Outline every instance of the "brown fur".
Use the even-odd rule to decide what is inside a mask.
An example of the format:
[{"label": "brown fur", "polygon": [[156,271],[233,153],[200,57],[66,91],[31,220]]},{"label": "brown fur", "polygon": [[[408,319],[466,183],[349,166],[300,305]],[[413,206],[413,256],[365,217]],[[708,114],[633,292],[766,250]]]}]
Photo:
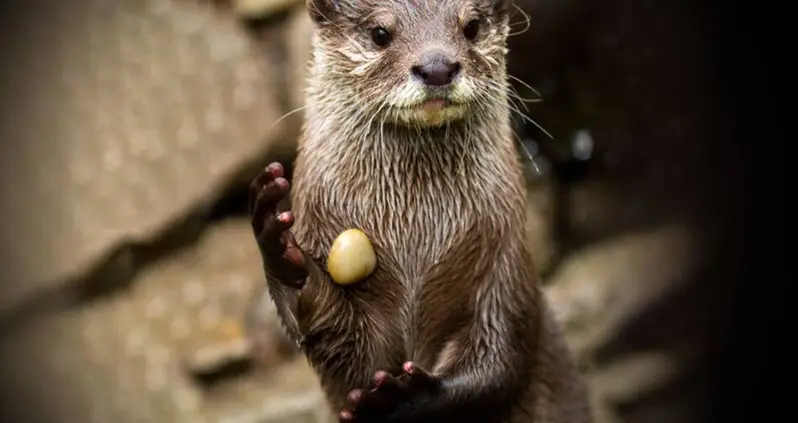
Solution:
[{"label": "brown fur", "polygon": [[[540,292],[525,233],[525,187],[510,128],[505,59],[509,0],[309,0],[308,5],[315,24],[314,53],[307,98],[306,123],[294,174],[291,202],[296,219],[292,231],[296,243],[315,266],[301,291],[270,280],[270,291],[291,334],[302,338],[305,353],[319,375],[332,407],[342,409],[349,390],[368,386],[376,370],[399,373],[403,362],[411,360],[443,380],[459,384],[457,412],[429,419],[434,421],[589,422],[583,388],[559,331]],[[422,54],[432,48],[447,52],[462,62],[462,70],[451,96],[464,106],[460,112],[443,116],[441,121],[426,121],[400,107],[423,100],[409,70]],[[360,228],[372,239],[378,258],[378,269],[360,284],[343,287],[334,284],[320,271],[333,240],[346,228]],[[387,48],[377,48],[368,36],[371,25],[381,25],[393,32],[393,40]],[[473,17],[484,17],[479,36],[473,43],[462,37],[462,27]]]}]

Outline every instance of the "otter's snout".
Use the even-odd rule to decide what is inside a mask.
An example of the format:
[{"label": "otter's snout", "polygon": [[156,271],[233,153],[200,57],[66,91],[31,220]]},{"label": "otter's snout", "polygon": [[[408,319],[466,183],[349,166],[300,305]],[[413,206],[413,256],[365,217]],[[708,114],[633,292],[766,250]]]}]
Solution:
[{"label": "otter's snout", "polygon": [[419,63],[411,68],[412,74],[419,79],[426,85],[436,87],[448,85],[457,77],[461,69],[461,64],[447,54],[437,51],[433,51],[423,55],[419,61]]}]

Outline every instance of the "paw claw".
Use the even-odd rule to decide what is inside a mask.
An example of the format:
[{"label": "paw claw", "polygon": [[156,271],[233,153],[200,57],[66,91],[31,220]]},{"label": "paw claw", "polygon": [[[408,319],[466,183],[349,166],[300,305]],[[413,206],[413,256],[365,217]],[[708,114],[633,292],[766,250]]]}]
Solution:
[{"label": "paw claw", "polygon": [[268,165],[266,169],[275,177],[282,177],[284,173],[284,170],[282,165],[278,162],[272,162],[272,163]]},{"label": "paw claw", "polygon": [[353,390],[348,394],[347,399],[347,403],[350,407],[351,408],[355,408],[355,407],[360,401],[362,394],[362,390],[356,389],[357,390]]},{"label": "paw claw", "polygon": [[280,177],[276,177],[273,181],[274,185],[281,189],[288,188],[289,184],[288,180],[281,176]]},{"label": "paw claw", "polygon": [[339,422],[343,423],[347,423],[354,422],[354,416],[351,412],[347,411],[342,411],[339,415]]},{"label": "paw claw", "polygon": [[294,219],[293,213],[289,211],[288,211],[280,213],[277,217],[277,219],[282,223],[288,225],[292,224]]},{"label": "paw claw", "polygon": [[270,164],[260,172],[250,185],[250,200],[251,206],[253,201],[258,194],[268,183],[277,179],[281,179],[285,180],[284,175],[284,169],[280,163],[275,162]]},{"label": "paw claw", "polygon": [[374,374],[373,383],[375,388],[378,388],[392,382],[393,376],[387,372],[383,371],[379,371]]},{"label": "paw claw", "polygon": [[411,389],[418,390],[432,389],[437,386],[439,382],[438,378],[434,376],[419,366],[412,362],[408,361],[403,364],[403,371],[409,378],[408,384]]}]

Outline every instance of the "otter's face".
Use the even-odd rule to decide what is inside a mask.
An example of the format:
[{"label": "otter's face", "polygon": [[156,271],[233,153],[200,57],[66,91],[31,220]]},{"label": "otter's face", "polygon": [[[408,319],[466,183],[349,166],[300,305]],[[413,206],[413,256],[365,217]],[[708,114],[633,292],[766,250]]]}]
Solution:
[{"label": "otter's face", "polygon": [[508,19],[511,0],[307,0],[309,11],[316,25],[317,66],[323,66],[329,87],[324,88],[334,90],[336,86],[350,88],[348,103],[377,120],[409,125],[437,126],[478,113],[481,107],[495,101],[504,101],[506,81],[506,41],[509,30]]}]

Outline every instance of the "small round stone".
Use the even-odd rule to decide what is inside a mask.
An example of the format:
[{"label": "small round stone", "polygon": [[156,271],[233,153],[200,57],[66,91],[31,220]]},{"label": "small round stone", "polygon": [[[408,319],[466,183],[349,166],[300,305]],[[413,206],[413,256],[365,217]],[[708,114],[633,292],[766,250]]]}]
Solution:
[{"label": "small round stone", "polygon": [[348,229],[340,234],[334,241],[330,250],[327,262],[327,270],[334,282],[341,285],[347,285],[356,283],[364,279],[376,269],[376,255],[371,242],[368,237],[363,231],[356,229]]}]

